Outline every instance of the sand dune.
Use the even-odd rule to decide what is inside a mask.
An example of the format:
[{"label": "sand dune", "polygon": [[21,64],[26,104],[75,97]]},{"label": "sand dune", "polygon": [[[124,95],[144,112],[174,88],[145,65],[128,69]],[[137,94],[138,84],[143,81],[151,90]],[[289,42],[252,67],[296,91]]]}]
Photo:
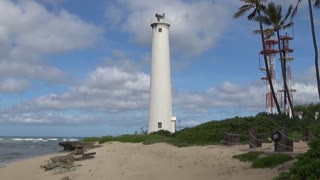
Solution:
[{"label": "sand dune", "polygon": [[[0,168],[0,180],[60,180],[64,177],[68,176],[71,180],[141,180],[177,180],[181,179],[186,180],[210,180],[214,179],[233,180],[239,180],[243,179],[248,180],[267,180],[271,179],[278,174],[280,170],[286,169],[284,166],[271,169],[252,169],[249,163],[245,163],[231,157],[234,155],[242,153],[248,150],[248,145],[234,146],[230,147],[217,145],[178,148],[164,143],[149,145],[127,143],[111,142],[103,145],[103,147],[91,150],[97,153],[94,159],[82,161],[77,161],[76,164],[82,164],[71,171],[62,173],[54,170],[50,171],[45,171],[39,166],[46,164],[47,160],[54,155],[39,157],[13,163],[4,168]],[[307,150],[307,146],[304,142],[295,143],[295,152],[303,152]],[[263,144],[263,150],[268,151],[272,151],[272,144]]]}]

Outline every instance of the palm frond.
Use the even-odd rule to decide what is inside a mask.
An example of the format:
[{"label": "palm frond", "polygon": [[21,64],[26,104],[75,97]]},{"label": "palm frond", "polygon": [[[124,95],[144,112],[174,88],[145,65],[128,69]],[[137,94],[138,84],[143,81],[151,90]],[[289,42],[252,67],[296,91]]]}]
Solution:
[{"label": "palm frond", "polygon": [[255,4],[256,0],[240,0],[240,1],[245,3],[248,4]]},{"label": "palm frond", "polygon": [[285,15],[284,19],[281,21],[284,21],[285,22],[290,15],[293,9],[293,7],[291,4],[288,9],[286,14]]},{"label": "palm frond", "polygon": [[281,5],[277,5],[276,12],[275,11],[276,20],[279,20],[278,23],[281,21],[282,17],[282,6]]},{"label": "palm frond", "polygon": [[262,32],[259,30],[255,30],[251,33],[256,34],[260,34]]},{"label": "palm frond", "polygon": [[265,25],[268,26],[272,25],[272,24],[268,17],[264,16],[260,15],[262,16],[258,16],[254,18],[255,21],[260,22]]},{"label": "palm frond", "polygon": [[275,33],[275,30],[273,29],[266,29],[265,28],[264,33],[266,39],[270,39]]},{"label": "palm frond", "polygon": [[292,27],[294,25],[293,21],[290,21],[290,22],[284,25],[283,28],[284,29],[286,29]]},{"label": "palm frond", "polygon": [[282,9],[280,5],[277,6],[275,3],[272,2],[268,4],[267,7],[264,12],[269,19],[272,24],[279,24],[280,21],[282,16],[281,15]]},{"label": "palm frond", "polygon": [[244,5],[240,7],[238,11],[234,14],[233,18],[236,18],[234,19],[241,17],[242,16],[248,11],[252,8],[254,8],[254,6],[250,5]]},{"label": "palm frond", "polygon": [[[291,15],[291,20],[296,16],[298,9],[299,5],[302,0],[298,0],[296,5]],[[320,3],[320,0],[316,0],[319,1]]]},{"label": "palm frond", "polygon": [[320,0],[315,0],[314,6],[317,8],[320,8]]},{"label": "palm frond", "polygon": [[[263,31],[265,38],[265,39],[269,39],[273,36],[275,32],[274,29],[267,29],[263,30]],[[261,31],[259,30],[255,30],[251,33],[256,34],[261,34]]]},{"label": "palm frond", "polygon": [[254,11],[248,15],[248,20],[250,20],[254,19],[255,16],[256,18],[257,13],[257,9],[254,9]]}]

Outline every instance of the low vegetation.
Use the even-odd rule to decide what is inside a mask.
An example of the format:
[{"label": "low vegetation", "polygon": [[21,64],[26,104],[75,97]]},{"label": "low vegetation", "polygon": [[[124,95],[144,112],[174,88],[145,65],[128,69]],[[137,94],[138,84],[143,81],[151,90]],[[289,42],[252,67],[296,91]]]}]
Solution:
[{"label": "low vegetation", "polygon": [[233,158],[238,159],[241,161],[246,162],[252,162],[256,160],[262,155],[265,154],[261,151],[253,151],[251,152],[250,152],[238,155],[234,155]]},{"label": "low vegetation", "polygon": [[238,155],[234,155],[233,158],[239,159],[241,161],[247,162],[251,162],[252,164],[250,165],[254,168],[272,168],[276,166],[284,163],[288,161],[293,160],[293,157],[289,155],[285,154],[276,153],[267,155],[262,152],[258,151],[254,152],[250,152]]},{"label": "low vegetation", "polygon": [[303,154],[298,156],[298,161],[290,168],[289,172],[286,172],[282,173],[276,178],[274,179],[281,180],[298,180],[302,179],[309,180],[320,179],[320,142],[319,138],[314,138],[309,145],[311,147],[310,148],[307,152]]},{"label": "low vegetation", "polygon": [[284,127],[287,129],[289,137],[296,139],[301,139],[303,130],[310,129],[314,132],[320,132],[319,122],[315,121],[314,113],[320,108],[320,104],[309,104],[311,105],[297,106],[295,111],[303,112],[303,118],[301,119],[297,117],[289,120],[285,115],[279,115],[263,113],[260,113],[255,116],[247,117],[238,117],[230,118],[218,121],[214,120],[191,128],[185,128],[173,134],[167,131],[160,131],[152,134],[148,134],[142,129],[140,134],[136,132],[132,135],[110,136],[85,138],[85,141],[97,142],[102,143],[110,141],[114,141],[138,143],[151,144],[153,143],[164,142],[180,147],[186,146],[201,145],[221,144],[221,140],[224,132],[228,132],[241,134],[241,142],[248,141],[248,130],[252,128],[256,129],[261,135],[260,139],[268,139],[273,132],[280,127]]},{"label": "low vegetation", "polygon": [[[283,115],[279,115],[260,113],[255,116],[249,117],[237,117],[216,121],[212,121],[190,128],[183,129],[173,134],[167,131],[161,131],[154,133],[148,134],[144,131],[130,135],[95,137],[86,138],[84,141],[91,142],[97,142],[102,143],[110,141],[114,141],[149,144],[164,142],[180,147],[189,146],[200,145],[221,144],[221,140],[223,136],[223,132],[237,133],[242,134],[241,138],[241,142],[248,140],[247,131],[254,127],[261,135],[260,139],[267,139],[277,129],[281,127],[286,129],[289,137],[297,140],[302,138],[302,133],[305,129],[309,129],[315,134],[320,134],[320,115],[317,121],[315,116],[315,112],[320,111],[320,104],[310,104],[308,105],[295,106],[295,112],[299,112],[303,114],[302,118],[297,117],[290,119]],[[286,180],[297,179],[320,179],[320,140],[317,138],[312,141],[310,145],[310,150],[302,155],[298,156],[298,161],[291,167],[289,172],[281,173],[276,179]],[[286,155],[280,154],[265,155],[261,152],[252,152],[234,157],[244,161],[252,162],[252,167],[257,168],[273,167],[279,164],[281,164],[292,159],[292,157]]]},{"label": "low vegetation", "polygon": [[282,164],[286,162],[295,159],[291,156],[286,154],[274,153],[276,154],[271,154],[264,157],[259,158],[255,160],[252,164],[252,167],[255,168],[272,168],[278,165]]}]

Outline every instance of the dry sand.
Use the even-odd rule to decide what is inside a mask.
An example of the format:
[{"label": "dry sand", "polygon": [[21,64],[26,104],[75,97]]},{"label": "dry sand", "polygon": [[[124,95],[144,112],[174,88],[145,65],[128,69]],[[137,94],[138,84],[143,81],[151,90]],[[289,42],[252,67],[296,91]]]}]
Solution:
[{"label": "dry sand", "polygon": [[[40,165],[44,165],[53,155],[34,158],[13,163],[4,168],[0,168],[0,180],[60,180],[64,177],[68,176],[71,180],[164,180],[211,180],[215,179],[232,180],[267,180],[271,179],[281,171],[286,169],[288,165],[284,165],[271,169],[252,169],[249,163],[245,163],[231,157],[234,155],[248,151],[248,145],[234,146],[225,146],[215,145],[178,148],[164,143],[149,145],[127,143],[111,142],[103,145],[103,147],[91,150],[97,153],[94,159],[82,161],[77,161],[76,164],[81,164],[81,166],[75,168],[75,170],[61,173],[54,170],[46,171],[40,168]],[[304,142],[294,143],[296,153],[307,151],[307,146]],[[272,152],[272,144],[263,144],[263,150]]]}]

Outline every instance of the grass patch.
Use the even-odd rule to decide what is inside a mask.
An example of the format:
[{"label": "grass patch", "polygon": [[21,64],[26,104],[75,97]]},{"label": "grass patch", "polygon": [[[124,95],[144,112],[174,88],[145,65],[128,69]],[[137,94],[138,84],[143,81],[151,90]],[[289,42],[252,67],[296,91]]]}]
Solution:
[{"label": "grass patch", "polygon": [[290,131],[292,132],[288,132],[288,137],[293,138],[291,139],[297,140],[302,139],[303,135],[302,131]]},{"label": "grass patch", "polygon": [[293,165],[289,170],[289,172],[286,172],[282,173],[277,177],[274,179],[281,180],[294,179],[301,180],[299,179],[311,180],[320,179],[320,139],[318,138],[314,138],[309,144],[310,148],[306,153],[302,154],[297,157],[298,161],[295,163]]},{"label": "grass patch", "polygon": [[267,156],[259,158],[254,161],[253,160],[252,167],[255,168],[272,168],[276,166],[284,163],[288,161],[293,160],[293,157],[289,155],[285,154],[276,153],[276,154],[267,155]]},{"label": "grass patch", "polygon": [[126,143],[142,143],[148,145],[146,144],[151,144],[163,142],[170,142],[172,138],[172,137],[165,135],[167,136],[155,134],[150,134],[148,135],[123,135],[114,137],[112,136],[105,136],[98,138],[94,137],[86,138],[82,141],[89,142],[97,142],[100,144],[107,142],[114,141],[116,141]]},{"label": "grass patch", "polygon": [[259,157],[260,156],[265,153],[261,152],[262,151],[253,151],[251,152],[250,152],[238,155],[234,155],[233,158],[238,159],[241,161],[245,162],[250,161],[248,162],[252,162],[258,159]]},{"label": "grass patch", "polygon": [[98,142],[100,138],[101,137],[88,137],[86,138],[85,138],[81,141],[88,142]]},{"label": "grass patch", "polygon": [[252,165],[250,165],[254,168],[272,168],[276,166],[284,163],[288,161],[293,160],[293,157],[289,155],[285,154],[276,153],[274,154],[267,155],[260,151],[253,151],[255,152],[250,152],[238,155],[234,155],[233,158],[238,159],[241,161],[246,162],[252,162]]}]

